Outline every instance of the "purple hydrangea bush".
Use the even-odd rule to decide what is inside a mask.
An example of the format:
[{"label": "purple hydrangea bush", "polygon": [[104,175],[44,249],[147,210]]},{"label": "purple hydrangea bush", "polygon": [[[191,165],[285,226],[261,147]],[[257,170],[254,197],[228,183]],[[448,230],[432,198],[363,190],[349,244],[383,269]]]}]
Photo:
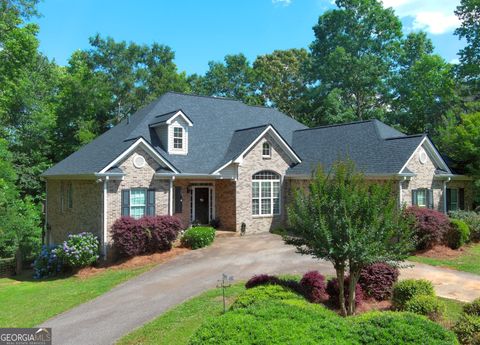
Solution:
[{"label": "purple hydrangea bush", "polygon": [[40,253],[33,263],[33,267],[34,273],[33,275],[34,279],[39,279],[53,276],[59,274],[63,269],[63,260],[62,256],[57,254],[61,251],[59,246],[51,246],[43,245]]},{"label": "purple hydrangea bush", "polygon": [[99,259],[99,242],[96,236],[88,232],[83,232],[79,234],[70,234],[60,247],[63,260],[65,265],[71,268],[80,268],[92,265]]}]

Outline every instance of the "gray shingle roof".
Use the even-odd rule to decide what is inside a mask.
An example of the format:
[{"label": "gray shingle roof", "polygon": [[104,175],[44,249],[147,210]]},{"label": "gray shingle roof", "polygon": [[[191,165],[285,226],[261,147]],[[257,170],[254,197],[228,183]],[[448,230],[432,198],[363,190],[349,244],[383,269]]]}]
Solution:
[{"label": "gray shingle roof", "polygon": [[[129,121],[125,120],[51,168],[44,172],[43,176],[90,174],[100,171],[130,146],[136,138],[142,137],[147,141],[168,161],[178,170],[183,173],[196,173],[207,174],[212,172],[219,166],[226,163],[227,157],[240,149],[234,146],[236,141],[242,146],[247,134],[234,134],[239,129],[271,124],[288,143],[292,144],[293,131],[308,128],[273,108],[250,106],[246,105],[239,101],[229,99],[189,95],[170,92],[163,95],[131,116]],[[188,155],[169,155],[160,145],[160,141],[150,124],[163,120],[168,116],[157,116],[166,115],[179,109],[182,110],[194,124],[189,130],[189,140]]]},{"label": "gray shingle roof", "polygon": [[319,163],[327,171],[335,161],[350,158],[355,164],[357,169],[367,174],[397,174],[421,142],[425,135],[418,135],[408,136],[376,120],[369,120],[346,124],[326,126],[303,130],[295,131],[293,137],[293,147],[302,159],[302,162],[286,171],[288,176],[303,175],[310,175]]}]

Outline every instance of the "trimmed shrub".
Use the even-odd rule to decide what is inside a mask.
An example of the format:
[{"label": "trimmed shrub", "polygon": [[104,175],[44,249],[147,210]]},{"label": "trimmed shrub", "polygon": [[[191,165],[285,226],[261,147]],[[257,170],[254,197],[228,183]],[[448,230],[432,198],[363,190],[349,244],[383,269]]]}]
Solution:
[{"label": "trimmed shrub", "polygon": [[463,312],[466,314],[474,316],[479,316],[480,318],[480,298],[478,298],[473,301],[473,302],[465,304],[463,308]]},{"label": "trimmed shrub", "polygon": [[417,314],[422,315],[427,317],[433,321],[437,321],[442,320],[445,314],[446,310],[446,305],[440,300],[436,297],[425,295],[418,295],[414,297],[405,303],[405,311],[411,312]]},{"label": "trimmed shrub", "polygon": [[430,281],[423,279],[407,279],[396,283],[393,288],[392,303],[395,308],[399,310],[404,310],[406,303],[415,297],[421,295],[425,295],[435,297],[433,285]]},{"label": "trimmed shrub", "polygon": [[474,315],[462,314],[452,329],[457,336],[461,344],[468,345],[476,345],[480,344],[480,317]]},{"label": "trimmed shrub", "polygon": [[304,295],[310,302],[315,303],[320,303],[324,302],[328,299],[328,295],[326,291],[325,277],[317,271],[311,271],[306,273],[305,273],[300,281],[300,285],[303,289]]},{"label": "trimmed shrub", "polygon": [[187,230],[182,237],[181,242],[183,246],[189,247],[192,249],[197,249],[208,246],[214,241],[215,237],[215,229],[211,227],[194,227]]},{"label": "trimmed shrub", "polygon": [[171,249],[173,243],[177,237],[178,233],[182,230],[182,224],[180,220],[173,216],[147,216],[137,220],[137,226],[145,232],[147,236],[147,246],[146,251],[149,252],[167,251]]},{"label": "trimmed shrub", "polygon": [[438,244],[444,243],[445,236],[449,230],[450,226],[450,220],[446,215],[433,209],[414,207],[410,207],[405,210],[407,216],[414,216],[414,223],[413,225],[416,236],[417,244],[417,249],[428,249]]},{"label": "trimmed shrub", "polygon": [[33,277],[37,279],[54,276],[62,272],[63,268],[63,262],[62,257],[58,255],[59,251],[60,251],[58,246],[49,246],[43,245],[40,253],[33,263],[33,268],[34,272]]},{"label": "trimmed shrub", "polygon": [[450,228],[446,236],[446,241],[449,247],[453,249],[457,249],[464,245],[470,238],[470,230],[468,226],[464,221],[457,219],[451,219],[450,224]]},{"label": "trimmed shrub", "polygon": [[248,289],[239,296],[236,301],[232,304],[231,309],[244,308],[249,306],[255,303],[266,301],[272,302],[278,300],[303,300],[303,297],[293,292],[289,289],[278,285],[264,285],[262,286],[258,286],[254,288]]},{"label": "trimmed shrub", "polygon": [[422,316],[406,312],[395,312],[387,311],[385,312],[370,312],[348,319],[352,320],[353,328],[357,336],[358,343],[367,345],[371,344],[380,345],[418,345],[422,344],[435,345],[453,345],[458,343],[453,333],[445,329],[440,325]]},{"label": "trimmed shrub", "polygon": [[58,248],[57,253],[62,258],[65,265],[71,268],[80,268],[92,265],[99,259],[99,242],[96,236],[88,232],[84,232],[79,234],[72,234],[68,235],[68,239]]},{"label": "trimmed shrub", "polygon": [[249,289],[257,286],[264,285],[280,285],[281,281],[278,277],[265,274],[261,274],[259,275],[255,275],[251,278],[249,279],[245,285],[246,289]]},{"label": "trimmed shrub", "polygon": [[470,230],[470,241],[480,241],[480,214],[476,212],[472,211],[466,211],[460,210],[458,211],[453,211],[449,212],[450,217],[455,219],[459,219],[465,222],[468,226]]},{"label": "trimmed shrub", "polygon": [[[337,278],[332,278],[334,279],[329,280],[327,284],[326,291],[329,296],[329,303],[336,307],[340,307],[339,294],[339,287]],[[356,306],[360,305],[363,300],[363,292],[361,287],[357,282],[355,290],[355,304]],[[344,281],[344,288],[345,304],[348,305],[349,291],[349,277],[346,277]]]},{"label": "trimmed shrub", "polygon": [[359,279],[359,283],[364,293],[373,298],[380,301],[389,299],[392,294],[393,285],[398,281],[399,271],[397,268],[385,263],[374,263],[362,269]]},{"label": "trimmed shrub", "polygon": [[147,234],[138,224],[137,220],[131,217],[121,217],[120,219],[116,220],[112,227],[111,235],[112,237],[114,247],[118,250],[120,254],[127,256],[134,256],[142,254],[147,251],[148,238]]}]

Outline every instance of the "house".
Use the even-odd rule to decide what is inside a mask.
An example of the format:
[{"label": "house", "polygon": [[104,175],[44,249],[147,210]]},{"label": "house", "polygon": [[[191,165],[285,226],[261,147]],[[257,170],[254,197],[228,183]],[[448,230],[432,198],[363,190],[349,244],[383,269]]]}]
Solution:
[{"label": "house", "polygon": [[376,120],[309,128],[273,108],[249,106],[235,100],[182,94],[169,92],[123,121],[93,141],[43,173],[47,191],[46,205],[47,241],[54,244],[62,241],[68,233],[90,231],[99,235],[105,248],[110,241],[109,232],[114,221],[122,216],[141,217],[145,215],[176,215],[187,226],[193,223],[206,224],[217,218],[223,230],[239,231],[244,224],[247,233],[267,231],[286,222],[285,206],[293,188],[307,184],[312,172],[320,164],[327,169],[337,160],[349,157],[372,182],[396,179],[399,203],[433,208],[442,211],[472,207],[473,197],[470,178],[453,173],[426,134],[406,135]]}]

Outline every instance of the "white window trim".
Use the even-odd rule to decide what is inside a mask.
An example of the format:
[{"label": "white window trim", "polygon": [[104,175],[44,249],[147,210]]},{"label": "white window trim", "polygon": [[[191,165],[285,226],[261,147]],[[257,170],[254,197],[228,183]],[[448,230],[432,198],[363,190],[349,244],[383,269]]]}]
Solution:
[{"label": "white window trim", "polygon": [[[262,144],[262,158],[269,159],[271,158],[272,150],[271,144],[266,141]],[[268,145],[268,154],[265,154],[265,149],[266,149],[265,145]]]},{"label": "white window trim", "polygon": [[[278,179],[252,179],[252,194],[251,199],[252,211],[251,213],[254,218],[269,217],[281,215],[282,204],[281,201],[282,197],[281,184],[281,178],[280,175]],[[270,197],[262,197],[261,190],[261,182],[270,183],[270,188],[271,192]],[[262,213],[262,199],[270,199],[270,213]],[[259,213],[254,215],[253,211],[253,200],[259,200]],[[257,198],[253,196],[253,183],[259,183],[259,193]],[[278,197],[274,197],[273,188],[274,182],[278,182]],[[278,203],[279,205],[278,209],[278,213],[274,213],[274,199],[278,199]]]},{"label": "white window trim", "polygon": [[[416,190],[416,201],[417,205],[415,206],[422,207],[428,207],[427,202],[427,193],[428,193],[427,189],[421,188]],[[420,192],[423,193],[424,197],[424,204],[420,204],[419,201],[419,194]]]},{"label": "white window trim", "polygon": [[[143,215],[139,218],[146,216],[147,212],[147,204],[148,202],[147,197],[148,199],[147,189],[145,188],[132,188],[130,189],[129,198],[129,213],[133,218],[132,213],[132,207],[143,207],[144,209]],[[143,205],[133,205],[132,200],[132,191],[143,191],[145,195],[145,201]]]},{"label": "white window trim", "polygon": [[[184,151],[185,145],[185,131],[183,127],[178,125],[174,125],[176,126],[172,126],[173,144],[172,142],[173,146],[172,150]],[[181,141],[181,147],[175,147],[175,139],[180,139]],[[176,134],[175,131],[179,128],[181,136],[179,137],[174,134]]]}]

